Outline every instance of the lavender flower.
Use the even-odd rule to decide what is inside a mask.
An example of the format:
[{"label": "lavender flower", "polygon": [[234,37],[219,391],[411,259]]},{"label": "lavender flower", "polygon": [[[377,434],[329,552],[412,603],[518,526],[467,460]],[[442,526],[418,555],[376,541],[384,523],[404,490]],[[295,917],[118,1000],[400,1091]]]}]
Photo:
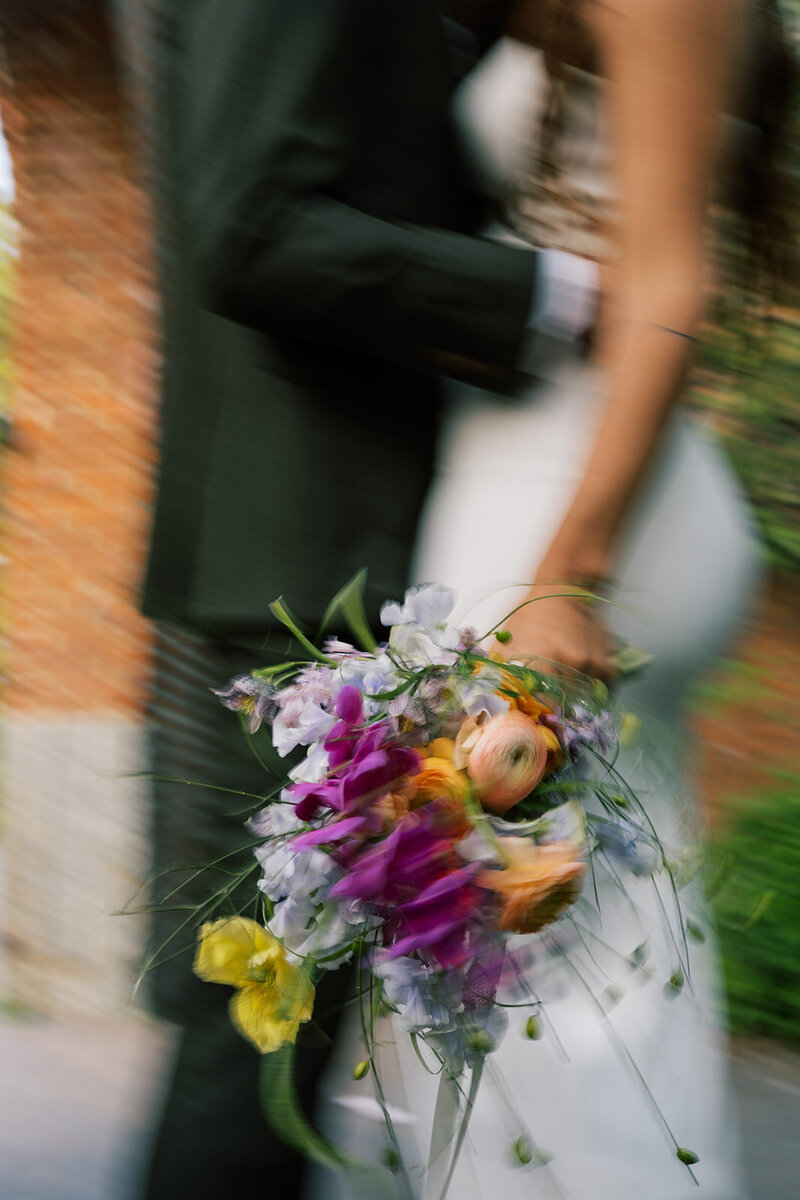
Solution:
[{"label": "lavender flower", "polygon": [[617,743],[617,733],[613,716],[610,712],[596,713],[583,704],[574,704],[568,717],[558,708],[552,713],[543,715],[541,721],[555,731],[565,751],[574,762],[585,747],[601,755],[606,755]]},{"label": "lavender flower", "polygon": [[616,822],[598,822],[595,831],[599,847],[621,866],[636,876],[648,875],[654,871],[658,860],[656,850],[649,840],[625,818],[621,818]]},{"label": "lavender flower", "polygon": [[248,730],[251,735],[257,732],[264,720],[271,720],[277,711],[276,693],[268,680],[252,675],[240,675],[233,678],[225,690],[210,689],[221,701],[224,706],[230,710],[242,713],[247,719]]},{"label": "lavender flower", "polygon": [[292,683],[275,694],[277,713],[273,720],[273,743],[281,758],[299,745],[310,746],[320,741],[335,723],[335,718],[332,714],[343,683],[336,670],[328,667],[313,665],[301,669]]},{"label": "lavender flower", "polygon": [[495,1005],[486,1006],[455,1014],[454,1025],[448,1030],[436,1030],[428,1037],[431,1043],[446,1064],[448,1072],[455,1078],[459,1077],[465,1066],[474,1067],[497,1048],[507,1032],[509,1021],[506,1009]]},{"label": "lavender flower", "polygon": [[425,965],[419,959],[409,956],[390,957],[385,951],[377,951],[373,960],[373,973],[383,981],[383,997],[399,1014],[401,1026],[410,1032],[438,1029],[446,1030],[453,1028],[453,1013],[461,1004],[463,985],[462,973],[457,970],[439,971]]}]

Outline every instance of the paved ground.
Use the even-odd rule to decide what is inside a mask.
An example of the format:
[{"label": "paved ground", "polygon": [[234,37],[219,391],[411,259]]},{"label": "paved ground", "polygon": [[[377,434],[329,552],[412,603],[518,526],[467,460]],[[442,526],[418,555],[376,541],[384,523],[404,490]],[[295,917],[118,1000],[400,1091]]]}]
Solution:
[{"label": "paved ground", "polygon": [[27,1021],[0,1021],[0,1199],[5,1200],[135,1200],[142,1143],[156,1104],[164,1057],[170,1053],[171,1041],[167,1029],[136,1019],[113,1022],[61,1024]]},{"label": "paved ground", "polygon": [[[162,1064],[171,1051],[170,1031],[140,1019],[63,1025],[45,1022],[0,1020],[0,1197],[4,1200],[136,1200],[141,1157],[140,1148],[157,1107]],[[800,1155],[800,1056],[755,1043],[740,1043],[734,1048],[734,1076],[746,1141],[746,1155],[753,1197],[759,1200],[797,1200],[799,1195]]]}]

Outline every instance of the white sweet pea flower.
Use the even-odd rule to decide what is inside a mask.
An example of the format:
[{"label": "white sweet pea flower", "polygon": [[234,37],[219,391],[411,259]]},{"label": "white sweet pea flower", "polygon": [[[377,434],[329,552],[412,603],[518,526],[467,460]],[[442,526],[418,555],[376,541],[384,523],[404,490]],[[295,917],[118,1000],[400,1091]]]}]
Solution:
[{"label": "white sweet pea flower", "polygon": [[430,630],[444,628],[455,604],[456,594],[453,590],[438,583],[431,583],[410,588],[406,591],[402,607],[395,602],[387,602],[382,607],[380,617],[382,623],[386,626],[394,626],[400,624],[415,624]]},{"label": "white sweet pea flower", "polygon": [[257,848],[255,852],[262,869],[262,876],[257,886],[273,901],[289,895],[298,900],[312,896],[321,891],[326,891],[341,874],[341,870],[330,856],[318,849],[298,851],[294,849],[289,838],[276,842],[268,842]]},{"label": "white sweet pea flower", "polygon": [[308,899],[297,900],[292,894],[277,905],[268,927],[289,951],[301,957],[312,957],[318,960],[318,965],[325,969],[335,969],[352,955],[352,943],[363,927],[366,914],[359,908],[332,901],[319,905]]},{"label": "white sweet pea flower", "polygon": [[328,657],[335,657],[353,655],[359,654],[356,648],[350,643],[345,642],[335,636],[331,636],[324,641],[323,650]]},{"label": "white sweet pea flower", "polygon": [[278,800],[271,803],[250,819],[247,824],[248,829],[255,837],[267,837],[295,831],[299,832],[303,828],[303,824],[296,815],[294,799],[288,789],[283,789]]},{"label": "white sweet pea flower", "polygon": [[361,692],[368,696],[391,690],[396,687],[398,681],[391,660],[385,652],[377,655],[356,655],[342,661],[338,670],[344,683],[358,687]]},{"label": "white sweet pea flower", "polygon": [[262,868],[262,876],[258,882],[258,888],[273,901],[278,900],[287,893],[287,876],[289,868],[295,855],[287,841],[265,843],[255,849],[255,855]]},{"label": "white sweet pea flower", "polygon": [[329,756],[322,743],[318,742],[311,746],[305,758],[289,771],[289,777],[295,782],[318,782],[325,778],[329,770]]},{"label": "white sweet pea flower", "polygon": [[459,683],[459,694],[462,706],[467,715],[476,717],[485,712],[490,717],[506,711],[510,708],[510,700],[498,693],[482,671],[479,675]]},{"label": "white sweet pea flower", "polygon": [[309,926],[315,915],[315,903],[306,897],[287,896],[275,905],[273,915],[268,924],[269,930],[286,945],[287,949],[294,949],[307,938]]},{"label": "white sweet pea flower", "polygon": [[249,824],[251,832],[269,839],[255,848],[254,853],[262,868],[262,876],[258,883],[259,889],[275,902],[288,895],[298,900],[304,899],[330,887],[341,874],[341,870],[332,858],[319,849],[297,851],[292,844],[292,835],[304,828],[291,803],[273,803]]},{"label": "white sweet pea flower", "polygon": [[460,631],[446,624],[455,602],[455,592],[436,583],[407,590],[403,606],[391,602],[383,605],[381,612],[381,623],[391,626],[389,642],[391,648],[411,664],[428,665],[450,665],[458,659],[455,652],[461,641]]},{"label": "white sweet pea flower", "polygon": [[459,634],[457,630],[447,630],[439,631],[436,638],[432,636],[430,631],[414,624],[397,624],[392,627],[389,640],[390,646],[395,653],[411,665],[453,665],[459,660],[455,648],[458,643]]},{"label": "white sweet pea flower", "polygon": [[431,1043],[443,1058],[454,1075],[460,1074],[465,1064],[473,1067],[496,1049],[505,1037],[510,1022],[506,1009],[493,1003],[458,1015],[455,1028],[448,1031],[435,1030],[429,1035]]},{"label": "white sweet pea flower", "polygon": [[316,703],[293,696],[275,717],[272,728],[272,741],[277,752],[282,758],[299,745],[309,745],[324,738],[336,722],[335,716],[325,711]]},{"label": "white sweet pea flower", "polygon": [[387,654],[383,653],[374,659],[370,667],[365,673],[362,680],[362,690],[367,695],[375,695],[393,690],[398,686],[399,680],[391,660]]}]

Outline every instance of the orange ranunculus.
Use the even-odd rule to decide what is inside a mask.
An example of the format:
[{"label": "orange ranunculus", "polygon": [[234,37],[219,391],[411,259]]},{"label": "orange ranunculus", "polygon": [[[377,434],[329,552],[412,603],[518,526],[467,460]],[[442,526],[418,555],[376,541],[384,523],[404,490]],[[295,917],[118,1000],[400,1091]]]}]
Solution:
[{"label": "orange ranunculus", "polygon": [[505,675],[504,680],[504,695],[508,692],[513,692],[513,696],[507,696],[512,707],[517,709],[530,718],[537,720],[544,714],[552,712],[552,708],[522,686],[521,681],[512,675]]},{"label": "orange ranunculus", "polygon": [[381,819],[381,828],[384,832],[392,829],[402,818],[406,816],[411,808],[416,806],[414,802],[417,793],[416,776],[405,778],[394,787],[391,792],[382,797],[373,804],[372,809]]},{"label": "orange ranunculus", "polygon": [[[417,791],[411,803],[412,808],[429,805],[435,828],[444,835],[459,839],[467,834],[472,826],[464,806],[469,790],[469,782],[465,774],[455,767],[451,758],[433,755],[423,760],[420,771],[412,778]],[[451,755],[453,743],[446,739],[437,739],[437,743],[448,741]],[[437,745],[439,749],[448,749]]]},{"label": "orange ranunculus", "polygon": [[453,761],[455,744],[453,739],[445,737],[440,737],[433,739],[425,748],[417,748],[417,752],[424,757],[433,757],[445,759],[451,762]]},{"label": "orange ranunculus", "polygon": [[404,788],[388,793],[373,804],[372,810],[380,819],[380,827],[383,832],[390,831],[404,817],[408,814],[410,805],[408,790]]},{"label": "orange ranunculus", "polygon": [[473,824],[464,805],[463,800],[451,795],[431,802],[425,811],[430,816],[430,827],[438,835],[457,841],[467,836],[473,830]]},{"label": "orange ranunculus", "polygon": [[479,741],[488,718],[484,713],[479,717],[468,717],[461,725],[454,744],[453,757],[454,765],[461,770],[467,767],[471,753]]},{"label": "orange ranunculus", "polygon": [[417,792],[412,803],[414,807],[437,799],[452,798],[462,802],[466,798],[469,788],[468,780],[462,771],[458,770],[451,759],[436,756],[432,756],[423,760],[419,772],[412,778]]},{"label": "orange ranunculus", "polygon": [[559,768],[564,763],[564,757],[560,742],[555,732],[547,726],[539,725],[538,728],[540,729],[548,749],[548,764],[544,775],[548,775],[553,771]]},{"label": "orange ranunculus", "polygon": [[548,749],[548,761],[547,768],[544,774],[548,775],[562,765],[564,761],[564,756],[557,734],[548,726],[540,723],[539,719],[542,715],[552,712],[550,708],[528,693],[522,693],[516,697],[516,706],[514,700],[510,700],[511,705],[535,721]]},{"label": "orange ranunculus", "polygon": [[537,845],[527,838],[510,837],[502,839],[501,845],[509,860],[506,869],[485,871],[477,876],[476,881],[481,887],[496,892],[501,905],[497,925],[508,932],[535,933],[552,922],[578,898],[586,865],[579,857],[577,847],[565,842]]},{"label": "orange ranunculus", "polygon": [[516,709],[496,715],[482,724],[465,721],[456,743],[456,764],[465,765],[484,807],[496,812],[506,811],[530,793],[548,771],[549,745],[544,735],[544,728]]}]

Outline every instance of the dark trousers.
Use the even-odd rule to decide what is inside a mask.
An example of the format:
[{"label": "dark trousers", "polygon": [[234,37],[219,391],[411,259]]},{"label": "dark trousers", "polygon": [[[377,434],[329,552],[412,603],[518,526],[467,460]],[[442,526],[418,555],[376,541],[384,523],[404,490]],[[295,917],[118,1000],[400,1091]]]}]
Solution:
[{"label": "dark trousers", "polygon": [[[154,1012],[182,1026],[180,1044],[150,1162],[145,1200],[237,1200],[250,1194],[292,1200],[301,1197],[304,1161],[268,1127],[258,1105],[259,1055],[233,1028],[226,1011],[232,989],[199,981],[190,970],[197,930],[191,923],[179,930],[188,910],[175,908],[155,915],[152,946],[164,961],[149,974],[149,995]],[[262,795],[275,784],[250,751],[235,715],[225,709],[208,689],[223,686],[230,677],[264,663],[267,657],[235,645],[207,641],[175,627],[163,626],[158,629],[151,720],[153,861],[158,872],[188,864],[205,865],[229,850],[237,852],[224,866],[255,863],[244,821],[258,800],[213,789],[233,788]],[[317,994],[314,1026],[305,1026],[297,1042],[296,1081],[300,1100],[309,1115],[313,1112],[314,1094],[349,983],[347,970],[325,975]],[[158,896],[182,883],[169,905],[194,905],[225,884],[226,875],[212,871],[196,877],[181,871],[164,876],[155,887]],[[257,872],[216,916],[235,911],[256,895]],[[158,777],[196,782],[167,782]]]}]

